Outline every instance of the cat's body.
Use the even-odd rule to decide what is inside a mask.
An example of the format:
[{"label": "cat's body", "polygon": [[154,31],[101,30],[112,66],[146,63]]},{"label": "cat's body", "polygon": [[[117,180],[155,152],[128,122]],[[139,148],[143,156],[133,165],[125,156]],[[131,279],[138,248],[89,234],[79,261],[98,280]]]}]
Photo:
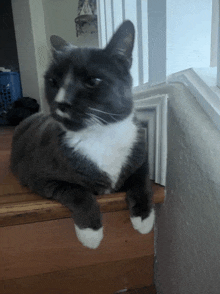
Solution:
[{"label": "cat's body", "polygon": [[103,231],[99,208],[94,195],[117,191],[124,189],[127,193],[133,227],[143,233],[147,233],[152,229],[154,218],[154,212],[152,208],[152,193],[148,176],[147,160],[143,138],[139,134],[139,127],[135,117],[131,91],[131,78],[129,73],[134,37],[134,29],[132,24],[128,21],[121,26],[105,49],[82,49],[76,48],[57,37],[53,36],[51,42],[54,48],[54,59],[45,76],[46,97],[50,106],[51,114],[47,115],[39,113],[28,118],[17,127],[13,137],[11,163],[11,168],[22,184],[27,186],[44,197],[55,199],[70,209],[75,223],[76,234],[81,242],[87,247],[96,248],[99,244],[103,236]]}]

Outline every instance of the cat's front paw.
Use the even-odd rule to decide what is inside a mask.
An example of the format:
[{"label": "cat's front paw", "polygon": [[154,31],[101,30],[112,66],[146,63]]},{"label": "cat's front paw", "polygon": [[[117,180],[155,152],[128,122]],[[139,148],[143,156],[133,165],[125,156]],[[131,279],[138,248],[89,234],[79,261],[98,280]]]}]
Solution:
[{"label": "cat's front paw", "polygon": [[134,229],[141,233],[141,234],[145,234],[149,233],[152,229],[154,224],[155,216],[155,212],[153,208],[152,210],[148,217],[142,220],[141,216],[135,217],[134,216],[130,218]]},{"label": "cat's front paw", "polygon": [[76,224],[75,227],[76,234],[79,240],[84,246],[89,248],[92,249],[96,249],[99,245],[101,241],[103,238],[103,227],[97,230],[94,230],[90,228],[80,229]]}]

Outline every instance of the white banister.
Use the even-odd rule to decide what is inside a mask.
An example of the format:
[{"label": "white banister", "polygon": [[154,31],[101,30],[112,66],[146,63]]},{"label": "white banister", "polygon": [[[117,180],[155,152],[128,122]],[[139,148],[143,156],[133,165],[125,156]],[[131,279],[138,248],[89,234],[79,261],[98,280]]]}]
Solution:
[{"label": "white banister", "polygon": [[220,7],[219,0],[212,0],[212,15],[211,34],[210,63],[210,67],[216,67],[217,65],[217,72],[216,83],[219,88],[220,88]]},{"label": "white banister", "polygon": [[217,65],[217,51],[218,35],[219,19],[218,21],[219,9],[219,0],[212,0],[212,14],[211,33],[211,39],[210,58],[210,67],[216,67]]},{"label": "white banister", "polygon": [[149,43],[148,52],[149,80],[149,84],[152,85],[158,84],[166,81],[166,0],[156,0],[152,1],[148,0],[148,45]]},{"label": "white banister", "polygon": [[218,13],[217,12],[218,18],[217,22],[218,24],[218,33],[217,54],[217,85],[220,89],[220,7],[219,2],[218,1],[215,2],[218,2],[218,3],[216,3],[216,9]]},{"label": "white banister", "polygon": [[125,19],[125,0],[122,0],[122,18],[124,22]]},{"label": "white banister", "polygon": [[112,4],[112,0],[104,0],[105,8],[105,24],[107,39],[108,42],[112,36],[114,31],[113,24],[114,15],[113,14]]},{"label": "white banister", "polygon": [[112,23],[112,29],[113,33],[115,30],[115,26],[114,21],[115,23],[114,16],[114,0],[111,0],[111,9]]},{"label": "white banister", "polygon": [[136,5],[137,9],[136,14],[137,12],[137,33],[138,51],[138,77],[139,85],[142,85],[144,82],[143,65],[144,67],[143,58],[143,42],[142,25],[142,0],[136,0]]},{"label": "white banister", "polygon": [[107,41],[106,38],[105,20],[105,10],[104,1],[97,1],[97,6],[98,22],[97,20],[98,26],[98,35],[99,47],[102,48],[103,48]]}]

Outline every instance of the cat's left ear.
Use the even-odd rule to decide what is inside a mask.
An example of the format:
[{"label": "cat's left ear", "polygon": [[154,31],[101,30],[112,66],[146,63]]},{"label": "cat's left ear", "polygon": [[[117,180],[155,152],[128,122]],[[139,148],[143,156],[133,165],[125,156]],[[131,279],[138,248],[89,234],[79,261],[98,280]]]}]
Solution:
[{"label": "cat's left ear", "polygon": [[65,41],[65,40],[60,37],[56,35],[52,35],[50,38],[51,46],[52,44],[52,49],[56,52],[62,52],[70,50],[74,48],[78,48],[77,47],[70,43]]},{"label": "cat's left ear", "polygon": [[125,58],[128,62],[130,67],[132,63],[132,53],[134,45],[135,31],[133,23],[128,20],[122,23],[122,24],[115,33],[110,41],[104,50],[106,50],[107,53],[111,55],[117,55],[117,56]]}]

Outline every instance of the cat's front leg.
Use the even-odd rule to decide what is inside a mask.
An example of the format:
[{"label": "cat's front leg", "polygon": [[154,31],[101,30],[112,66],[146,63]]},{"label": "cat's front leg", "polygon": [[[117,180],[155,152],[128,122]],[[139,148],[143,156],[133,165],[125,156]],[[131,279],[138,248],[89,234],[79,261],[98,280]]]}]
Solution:
[{"label": "cat's front leg", "polygon": [[78,185],[72,184],[67,182],[50,180],[51,181],[47,181],[41,180],[36,182],[38,188],[33,189],[41,195],[45,197],[54,199],[61,203],[65,206],[70,209],[74,221],[75,229],[76,234],[80,242],[85,246],[92,249],[96,249],[99,245],[103,237],[103,230],[100,211],[98,203],[97,203],[94,195],[82,187]]},{"label": "cat's front leg", "polygon": [[[81,188],[74,190],[75,201],[74,199],[74,206],[72,209],[72,216],[74,220],[75,226],[75,231],[78,238],[81,243],[85,246],[92,249],[96,249],[100,244],[100,243],[103,238],[103,229],[101,221],[101,215],[98,203],[96,201],[94,196],[89,192],[85,191]],[[83,194],[83,200],[81,195]]]},{"label": "cat's front leg", "polygon": [[124,187],[126,191],[128,204],[129,204],[130,216],[131,221],[134,228],[142,234],[147,234],[152,230],[154,223],[155,218],[155,214],[154,209],[152,203],[152,198],[153,194],[149,178],[148,171],[148,165],[146,160],[143,165],[130,176],[125,183]]}]

